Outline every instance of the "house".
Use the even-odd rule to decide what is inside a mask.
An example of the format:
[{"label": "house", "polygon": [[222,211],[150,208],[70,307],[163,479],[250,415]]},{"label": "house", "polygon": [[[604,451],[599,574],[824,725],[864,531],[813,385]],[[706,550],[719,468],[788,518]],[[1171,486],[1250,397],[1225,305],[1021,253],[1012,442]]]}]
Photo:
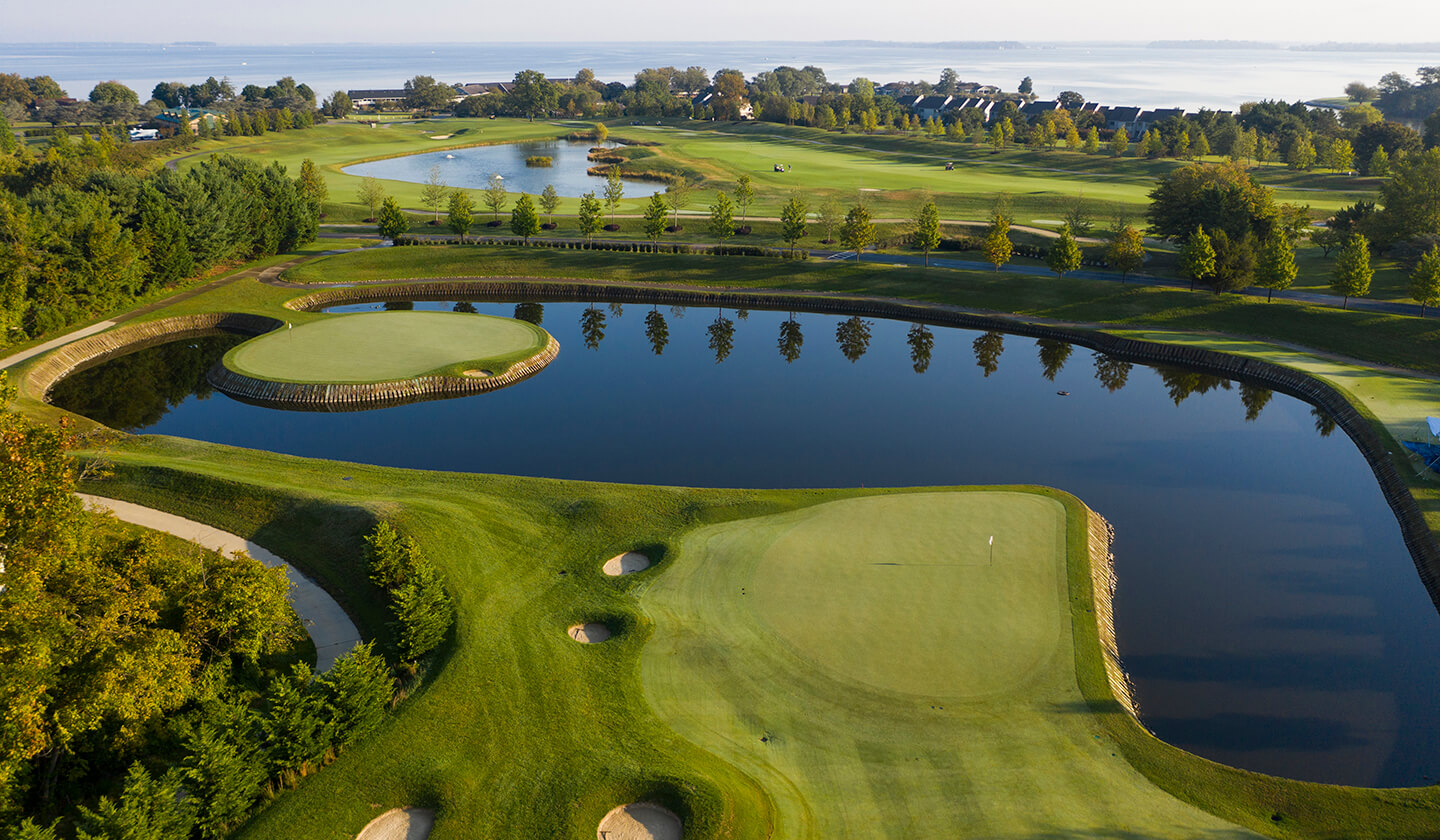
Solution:
[{"label": "house", "polygon": [[1127,134],[1133,134],[1136,128],[1136,121],[1143,111],[1140,107],[1125,106],[1123,107],[1111,107],[1103,109],[1103,114],[1106,128],[1111,131],[1126,130]]},{"label": "house", "polygon": [[201,120],[209,121],[212,126],[223,123],[225,118],[221,113],[207,109],[197,108],[168,108],[163,110],[153,118],[155,122],[161,123],[178,129],[182,124],[191,132],[198,131]]},{"label": "house", "polygon": [[994,100],[975,97],[970,97],[952,104],[951,110],[962,111],[966,109],[973,108],[980,111],[984,122],[989,122],[992,110],[996,104]]},{"label": "house", "polygon": [[1161,108],[1142,112],[1135,120],[1134,124],[1136,132],[1142,133],[1173,117],[1183,118],[1187,111],[1182,108]]},{"label": "house", "polygon": [[[714,107],[717,101],[714,93],[710,92],[706,92],[695,96],[692,100],[692,106],[697,110],[702,107]],[[747,100],[740,106],[739,115],[741,120],[749,120],[754,118],[754,109],[752,104]]]},{"label": "house", "polygon": [[942,95],[917,96],[909,104],[913,111],[922,119],[927,120],[940,118],[942,114],[949,110],[956,101],[955,97]]},{"label": "house", "polygon": [[401,89],[363,89],[361,90],[348,90],[347,94],[356,108],[370,108],[375,109],[388,108],[401,108],[408,97],[408,91]]},{"label": "house", "polygon": [[464,97],[494,93],[508,93],[512,84],[508,82],[491,82],[487,83],[479,83],[457,84],[455,86],[458,95]]},{"label": "house", "polygon": [[1037,118],[1048,112],[1053,112],[1059,110],[1063,107],[1059,101],[1036,101],[1026,103],[1020,106],[1019,111],[1021,115],[1031,119]]}]

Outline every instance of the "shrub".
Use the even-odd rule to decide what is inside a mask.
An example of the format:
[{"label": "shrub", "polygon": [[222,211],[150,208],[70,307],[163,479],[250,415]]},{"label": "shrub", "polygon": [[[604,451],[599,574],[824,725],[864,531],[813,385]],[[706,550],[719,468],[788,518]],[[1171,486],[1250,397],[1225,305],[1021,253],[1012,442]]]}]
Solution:
[{"label": "shrub", "polygon": [[527,167],[551,167],[553,164],[553,158],[550,156],[534,155],[526,158],[525,163]]}]

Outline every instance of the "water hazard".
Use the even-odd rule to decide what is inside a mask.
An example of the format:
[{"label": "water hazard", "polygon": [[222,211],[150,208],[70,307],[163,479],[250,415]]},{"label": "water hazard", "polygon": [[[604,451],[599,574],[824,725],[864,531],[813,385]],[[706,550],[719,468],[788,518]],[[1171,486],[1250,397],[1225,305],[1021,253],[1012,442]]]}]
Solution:
[{"label": "water hazard", "polygon": [[[549,185],[553,185],[560,196],[577,197],[592,191],[602,198],[606,180],[603,176],[587,174],[587,170],[595,164],[588,160],[588,151],[596,145],[593,141],[573,142],[555,140],[489,145],[397,157],[357,164],[344,168],[346,174],[420,183],[428,182],[432,167],[437,167],[440,178],[450,187],[481,189],[486,187],[492,175],[500,175],[509,193],[538,195]],[[627,179],[622,179],[627,197],[638,197],[665,190],[663,184]],[[527,166],[526,159],[532,156],[551,157],[552,163],[547,167]]]},{"label": "water hazard", "polygon": [[268,410],[205,393],[200,372],[223,352],[224,343],[178,342],[113,361],[60,383],[55,402],[115,426],[308,456],[408,467],[691,486],[815,487],[1036,483],[1072,491],[1115,524],[1118,640],[1147,726],[1168,742],[1229,764],[1301,779],[1378,786],[1429,784],[1440,772],[1440,727],[1433,714],[1440,691],[1440,660],[1433,649],[1440,625],[1373,477],[1354,445],[1308,404],[1249,385],[1191,372],[1132,366],[1069,345],[1007,335],[824,315],[589,304],[405,303],[344,308],[458,308],[538,320],[563,346],[557,361],[534,379],[491,394],[341,415]]}]

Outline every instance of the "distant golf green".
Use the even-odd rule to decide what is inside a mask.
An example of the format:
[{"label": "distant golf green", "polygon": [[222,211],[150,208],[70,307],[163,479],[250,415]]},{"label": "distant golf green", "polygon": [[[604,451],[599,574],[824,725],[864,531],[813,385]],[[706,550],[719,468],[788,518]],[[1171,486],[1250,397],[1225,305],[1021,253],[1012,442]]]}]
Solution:
[{"label": "distant golf green", "polygon": [[399,311],[342,315],[279,329],[241,345],[227,354],[224,364],[230,369],[255,378],[286,382],[364,383],[388,381],[441,372],[461,373],[467,368],[484,369],[496,374],[545,348],[549,335],[537,326],[523,321],[470,313]]},{"label": "distant golf green", "polygon": [[642,652],[641,680],[652,709],[683,736],[754,776],[775,800],[781,838],[1116,836],[1158,838],[1255,836],[1165,794],[1134,769],[1092,717],[1076,682],[1066,574],[1066,507],[1043,493],[987,491],[910,494],[849,499],[785,513],[702,528],[685,537],[673,565],[645,593],[643,605],[656,621],[655,633]]}]

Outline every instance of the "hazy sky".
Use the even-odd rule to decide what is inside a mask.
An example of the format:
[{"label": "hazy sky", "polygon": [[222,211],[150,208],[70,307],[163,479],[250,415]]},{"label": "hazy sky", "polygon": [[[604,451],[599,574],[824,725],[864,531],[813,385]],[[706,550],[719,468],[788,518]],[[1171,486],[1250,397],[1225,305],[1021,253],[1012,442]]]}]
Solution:
[{"label": "hazy sky", "polygon": [[0,42],[132,41],[153,43],[186,40],[244,43],[611,40],[761,40],[884,39],[910,41],[985,40],[1098,40],[1221,39],[1281,41],[1440,41],[1440,3],[1435,0],[1387,0],[1369,7],[1349,0],[1310,0],[1300,3],[1271,0],[1208,0],[1202,3],[1118,2],[1096,4],[1065,0],[1030,0],[1026,2],[957,3],[952,0],[836,0],[778,3],[771,0],[728,0],[720,4],[651,0],[597,3],[592,0],[542,0],[538,2],[476,2],[472,0],[434,0],[411,4],[369,0],[248,0],[244,2],[196,3],[191,0],[82,0],[61,5],[5,0]]}]

